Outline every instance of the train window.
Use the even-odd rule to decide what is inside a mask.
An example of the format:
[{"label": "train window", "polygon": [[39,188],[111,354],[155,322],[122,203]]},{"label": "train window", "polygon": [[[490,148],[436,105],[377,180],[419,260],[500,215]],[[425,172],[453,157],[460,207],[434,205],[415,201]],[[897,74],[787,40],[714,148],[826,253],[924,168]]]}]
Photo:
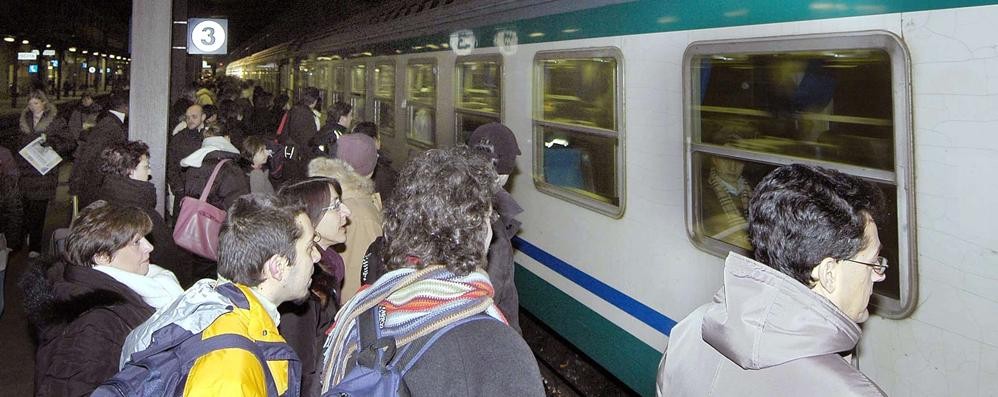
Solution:
[{"label": "train window", "polygon": [[687,50],[685,58],[686,137],[687,147],[687,225],[692,241],[703,250],[722,256],[729,251],[751,254],[746,221],[748,200],[754,187],[770,171],[784,164],[805,163],[834,169],[863,178],[877,185],[887,198],[888,212],[878,230],[884,247],[881,253],[892,263],[885,281],[876,284],[872,301],[881,315],[894,318],[904,317],[912,311],[916,297],[914,217],[911,166],[911,134],[909,58],[905,48],[892,33],[866,32],[853,34],[800,36],[796,38],[693,43]]},{"label": "train window", "polygon": [[622,217],[624,210],[625,194],[623,129],[619,120],[622,113],[622,77],[620,72],[621,54],[614,48],[579,51],[557,52],[539,52],[534,59],[535,96],[534,101],[534,155],[535,159],[533,171],[535,186],[541,191],[613,217]]},{"label": "train window", "polygon": [[333,96],[334,102],[343,102],[347,100],[345,95],[347,88],[346,68],[341,64],[334,66],[333,79],[333,89],[334,93]]},{"label": "train window", "polygon": [[393,62],[386,62],[384,63],[377,63],[374,70],[375,92],[375,112],[374,116],[380,132],[392,135],[395,127],[395,67]]},{"label": "train window", "polygon": [[354,119],[358,122],[367,120],[366,111],[367,64],[360,63],[352,65],[350,69],[350,103],[352,107],[352,114]]},{"label": "train window", "polygon": [[502,70],[501,57],[497,55],[473,56],[459,57],[455,66],[456,91],[455,96],[455,143],[465,143],[470,133],[480,125],[501,120],[501,82]]},{"label": "train window", "polygon": [[409,128],[407,137],[412,143],[422,147],[431,147],[435,145],[436,90],[437,79],[436,74],[436,61],[432,59],[416,59],[409,62],[407,66],[407,101]]}]

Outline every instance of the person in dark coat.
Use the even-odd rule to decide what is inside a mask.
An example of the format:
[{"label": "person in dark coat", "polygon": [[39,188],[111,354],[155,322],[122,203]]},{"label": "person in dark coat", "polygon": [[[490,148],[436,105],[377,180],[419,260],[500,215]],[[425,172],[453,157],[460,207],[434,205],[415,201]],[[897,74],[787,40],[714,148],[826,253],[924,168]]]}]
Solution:
[{"label": "person in dark coat", "polygon": [[352,121],[352,105],[338,101],[331,106],[327,112],[327,122],[319,131],[310,143],[313,155],[318,156],[335,157],[336,149],[336,143],[339,138],[348,133],[348,127]]},{"label": "person in dark coat", "polygon": [[[24,215],[24,232],[30,239],[29,256],[37,256],[41,251],[44,225],[48,203],[55,195],[58,184],[58,171],[54,169],[43,175],[22,156],[17,155],[19,177]],[[12,151],[16,153],[32,142],[40,137],[44,137],[44,144],[52,148],[65,159],[74,148],[75,142],[66,131],[64,119],[57,117],[57,110],[42,91],[34,91],[30,94],[27,107],[21,113],[19,126],[20,132],[16,138],[16,144]]]},{"label": "person in dark coat", "polygon": [[70,193],[78,196],[79,206],[84,207],[95,201],[103,176],[99,171],[101,160],[100,155],[102,150],[111,145],[128,141],[128,132],[125,123],[129,106],[127,97],[120,95],[113,95],[110,100],[108,112],[99,119],[96,126],[81,140],[81,144],[78,148],[73,172],[70,178]]},{"label": "person in dark coat", "polygon": [[277,126],[274,122],[277,117],[275,117],[271,108],[273,98],[273,94],[262,92],[254,98],[253,109],[247,120],[248,130],[254,135],[262,136],[266,138],[273,139]]},{"label": "person in dark coat", "polygon": [[181,129],[170,138],[168,145],[166,171],[167,183],[174,197],[173,211],[171,219],[175,219],[179,212],[181,198],[186,196],[183,169],[179,162],[201,147],[204,138],[203,133],[206,118],[201,105],[192,105],[187,108],[185,115],[185,128]]},{"label": "person in dark coat", "polygon": [[102,110],[101,106],[94,101],[91,93],[87,92],[81,96],[80,102],[77,107],[73,110],[68,120],[67,127],[68,131],[74,139],[79,140],[82,136],[83,132],[95,126],[97,121],[98,116]]},{"label": "person in dark coat", "polygon": [[23,243],[22,225],[23,211],[22,195],[19,185],[19,172],[17,164],[11,152],[4,147],[0,147],[0,219],[4,220],[0,230],[0,234],[4,235],[9,248],[15,251],[19,250]]},{"label": "person in dark coat", "polygon": [[392,165],[392,160],[385,155],[381,148],[381,142],[376,123],[366,121],[357,124],[351,133],[358,133],[367,135],[374,139],[378,153],[378,157],[374,172],[373,178],[375,185],[375,190],[381,197],[382,202],[386,202],[391,198],[391,194],[395,187],[398,177],[398,173]]},{"label": "person in dark coat", "polygon": [[315,109],[318,103],[319,93],[317,88],[307,87],[303,90],[300,100],[288,112],[287,120],[283,132],[277,137],[279,144],[293,146],[300,155],[294,157],[285,163],[284,170],[282,174],[283,182],[288,183],[306,178],[307,163],[312,157],[307,155],[309,145],[319,129],[319,115]]},{"label": "person in dark coat", "polygon": [[25,293],[25,310],[33,326],[38,341],[35,364],[35,396],[87,396],[101,383],[117,373],[122,346],[128,334],[152,315],[158,307],[165,307],[184,292],[170,272],[149,263],[149,252],[154,249],[143,236],[151,229],[151,222],[141,209],[98,202],[84,209],[72,225],[63,258],[48,258],[34,262],[19,282]]},{"label": "person in dark coat", "polygon": [[[500,188],[496,192],[492,206],[499,216],[499,220],[492,223],[493,237],[488,253],[488,274],[496,290],[494,300],[509,320],[510,326],[519,331],[518,316],[519,309],[517,292],[514,277],[514,252],[511,239],[519,232],[521,224],[515,217],[524,211],[506,190]],[[469,137],[468,146],[477,149],[491,158],[499,176],[498,183],[500,187],[504,186],[516,168],[515,159],[520,153],[515,136],[509,128],[499,123],[488,123],[477,128]]]},{"label": "person in dark coat", "polygon": [[134,206],[143,210],[152,222],[151,232],[147,238],[156,249],[150,255],[150,261],[173,272],[177,277],[183,287],[189,287],[193,282],[190,269],[189,256],[185,251],[176,246],[172,236],[172,232],[167,226],[163,218],[156,209],[156,186],[148,181],[151,170],[149,162],[149,147],[141,141],[130,141],[112,145],[102,151],[99,171],[103,174],[103,182],[97,195],[98,199],[125,206]]},{"label": "person in dark coat", "polygon": [[[207,198],[209,204],[220,209],[226,210],[241,196],[250,193],[249,178],[240,165],[240,153],[217,126],[210,126],[204,129],[205,138],[202,147],[180,161],[181,166],[186,167],[184,174],[184,192],[187,197],[199,198],[207,183],[216,165],[223,160],[230,160],[221,167]],[[204,278],[217,278],[217,264],[204,258],[196,258],[192,263],[191,275],[193,280],[198,280]]]}]

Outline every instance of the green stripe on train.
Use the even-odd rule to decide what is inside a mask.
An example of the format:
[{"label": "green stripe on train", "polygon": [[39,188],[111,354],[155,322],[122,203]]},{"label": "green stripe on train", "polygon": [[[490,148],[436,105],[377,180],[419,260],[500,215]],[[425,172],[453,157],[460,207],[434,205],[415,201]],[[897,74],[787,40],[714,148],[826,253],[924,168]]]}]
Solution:
[{"label": "green stripe on train", "polygon": [[521,266],[517,264],[515,276],[520,305],[538,318],[638,393],[644,396],[654,396],[657,366],[661,357],[661,353],[573,298]]}]

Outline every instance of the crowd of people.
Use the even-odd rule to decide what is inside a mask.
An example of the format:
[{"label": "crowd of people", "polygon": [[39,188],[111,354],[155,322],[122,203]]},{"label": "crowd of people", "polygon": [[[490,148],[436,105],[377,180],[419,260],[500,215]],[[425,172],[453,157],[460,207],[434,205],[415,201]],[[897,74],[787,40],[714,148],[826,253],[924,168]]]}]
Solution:
[{"label": "crowd of people", "polygon": [[[522,209],[505,189],[520,152],[514,133],[501,123],[489,123],[474,130],[465,146],[423,151],[396,171],[382,154],[376,124],[354,117],[349,103],[331,103],[325,115],[318,89],[304,87],[294,105],[243,80],[223,79],[192,89],[174,105],[166,166],[168,192],[173,201],[163,216],[154,207],[160,193],[150,181],[149,146],[127,138],[128,104],[124,97],[112,95],[105,110],[86,99],[64,120],[41,92],[33,93],[10,151],[0,147],[0,211],[8,244],[31,251],[28,270],[20,281],[37,339],[35,391],[37,396],[116,395],[371,395],[384,392],[414,395],[544,395],[538,363],[521,336],[511,240],[519,232]],[[747,238],[755,249],[755,260],[732,253],[725,262],[724,285],[716,298],[676,325],[658,375],[659,395],[728,395],[754,389],[763,394],[879,395],[879,389],[846,361],[856,345],[873,284],[882,280],[887,263],[880,255],[876,223],[883,211],[883,196],[868,182],[819,167],[791,165],[774,170],[745,197]],[[15,152],[40,138],[45,146],[74,161],[70,189],[82,209],[72,221],[62,249],[43,256],[41,232],[46,208],[58,182],[54,173],[43,172]],[[183,207],[195,199],[224,211],[215,251],[208,255],[183,248],[176,233]]]}]

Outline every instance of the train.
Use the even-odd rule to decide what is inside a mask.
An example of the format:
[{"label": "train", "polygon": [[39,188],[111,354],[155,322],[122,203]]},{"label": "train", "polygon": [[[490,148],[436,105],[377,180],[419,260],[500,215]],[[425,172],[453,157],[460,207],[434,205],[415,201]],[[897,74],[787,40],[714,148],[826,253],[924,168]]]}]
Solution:
[{"label": "train", "polygon": [[461,144],[476,126],[498,120],[514,130],[522,152],[508,187],[525,210],[516,244],[516,280],[522,306],[637,393],[653,396],[657,367],[674,325],[717,292],[727,252],[750,253],[743,210],[752,188],[767,172],[783,164],[802,163],[832,168],[873,182],[886,194],[889,212],[879,231],[890,266],[886,280],[875,287],[870,318],[856,352],[860,369],[892,396],[993,395],[998,389],[998,232],[994,232],[998,156],[998,2],[969,0],[659,1],[574,1],[398,0],[263,48],[240,48],[225,67],[225,74],[255,81],[268,90],[293,94],[305,86],[319,87],[326,103],[345,100],[355,107],[355,120],[370,120],[380,125],[383,150],[399,165],[423,149]]}]

